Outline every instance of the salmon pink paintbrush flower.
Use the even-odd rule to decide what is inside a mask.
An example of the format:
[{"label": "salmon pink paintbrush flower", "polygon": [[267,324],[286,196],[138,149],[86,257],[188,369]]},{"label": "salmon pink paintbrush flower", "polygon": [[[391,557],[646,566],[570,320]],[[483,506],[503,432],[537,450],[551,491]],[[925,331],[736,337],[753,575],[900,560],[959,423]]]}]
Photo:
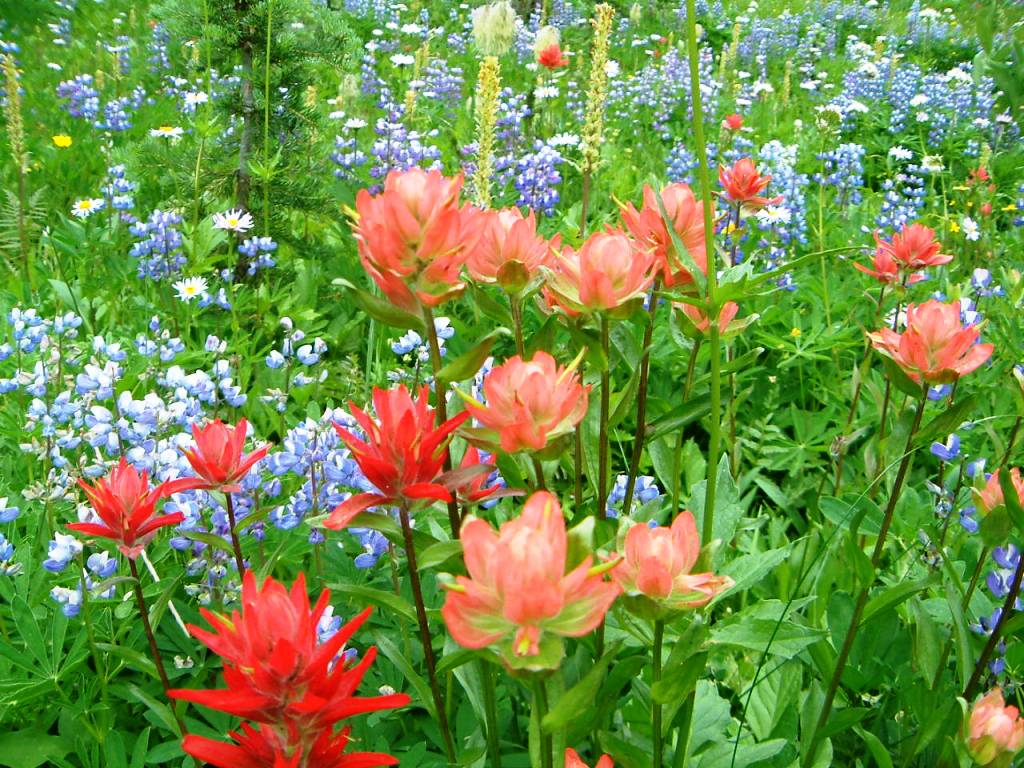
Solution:
[{"label": "salmon pink paintbrush flower", "polygon": [[728,576],[717,576],[710,572],[698,573],[691,572],[700,554],[700,538],[691,512],[685,511],[677,516],[670,527],[654,527],[641,523],[631,526],[625,536],[623,559],[611,571],[612,577],[627,596],[648,598],[658,608],[668,611],[678,611],[700,607],[734,584]]},{"label": "salmon pink paintbrush flower", "polygon": [[482,383],[486,405],[467,398],[467,410],[483,427],[466,430],[466,438],[492,451],[497,447],[509,454],[524,451],[539,452],[560,436],[570,433],[579,423],[587,411],[589,387],[584,387],[573,367],[559,366],[553,357],[539,350],[529,362],[517,356],[492,369]]},{"label": "salmon pink paintbrush flower", "polygon": [[906,283],[910,285],[925,279],[925,275],[917,273],[907,273],[893,257],[890,251],[880,247],[876,250],[870,266],[859,263],[854,263],[854,267],[864,273],[874,278],[879,282],[885,284],[899,284],[906,278]]},{"label": "salmon pink paintbrush flower", "polygon": [[359,192],[356,199],[353,230],[363,266],[392,303],[406,311],[419,312],[421,303],[434,307],[458,294],[465,286],[460,279],[460,270],[479,236],[479,210],[458,204],[463,177],[447,178],[439,172],[413,168],[405,171],[392,171],[387,175],[382,193],[375,195],[364,189]]},{"label": "salmon pink paintbrush flower", "polygon": [[[974,490],[975,502],[979,513],[984,517],[995,510],[1005,506],[1006,502],[1000,481],[1001,469],[997,469],[988,478],[984,487]],[[1024,479],[1022,479],[1020,469],[1013,467],[1010,471],[1011,482],[1017,493],[1019,503],[1024,504]]]},{"label": "salmon pink paintbrush flower", "polygon": [[[703,336],[710,331],[710,319],[703,308],[684,302],[674,302],[673,306],[680,310],[692,330]],[[732,331],[742,330],[742,328],[730,327],[738,312],[738,303],[729,301],[720,308],[718,321],[720,334],[724,337]],[[746,321],[737,325],[746,326]]]},{"label": "salmon pink paintbrush flower", "polygon": [[374,388],[372,398],[377,421],[350,402],[350,411],[366,436],[364,440],[337,424],[333,425],[367,479],[378,491],[354,495],[336,508],[322,525],[336,531],[345,528],[354,516],[370,507],[391,504],[405,505],[408,509],[421,500],[452,501],[452,495],[449,489],[438,481],[446,457],[451,435],[470,415],[466,411],[439,425],[435,425],[435,411],[428,405],[429,389],[423,386],[416,401],[403,384],[389,390]]},{"label": "salmon pink paintbrush flower", "polygon": [[405,693],[361,698],[354,694],[377,653],[371,646],[354,665],[341,651],[372,611],[367,609],[324,642],[319,642],[318,625],[328,606],[330,594],[326,589],[311,609],[302,573],[290,590],[270,577],[259,588],[253,571],[246,571],[243,578],[240,609],[225,617],[201,607],[201,614],[213,628],[212,632],[190,624],[189,632],[222,659],[226,689],[199,690],[174,689],[167,695],[259,723],[294,728],[300,734],[316,734],[353,715],[404,706],[410,702]]},{"label": "salmon pink paintbrush flower", "polygon": [[1024,748],[1024,723],[1017,708],[1006,704],[1001,690],[997,687],[982,697],[974,704],[968,724],[967,745],[969,753],[977,764],[986,768],[1009,768],[1013,760],[1013,756]]},{"label": "salmon pink paintbrush flower", "polygon": [[[653,249],[655,268],[661,275],[662,282],[667,286],[693,284],[693,276],[680,259],[661,212],[655,192],[649,185],[645,185],[643,192],[643,206],[639,211],[630,203],[623,205],[620,212],[624,224],[636,240]],[[707,259],[703,207],[703,203],[697,200],[689,186],[683,183],[674,183],[664,188],[660,193],[667,217],[671,221],[674,230],[693,263],[705,276],[707,271]]]},{"label": "salmon pink paintbrush flower", "polygon": [[481,214],[481,237],[467,260],[467,270],[475,281],[483,283],[496,283],[509,293],[521,293],[538,275],[540,267],[549,265],[560,246],[560,239],[558,235],[550,242],[538,235],[535,215],[532,211],[525,218],[517,208],[508,208],[498,211],[488,211]]},{"label": "salmon pink paintbrush flower", "polygon": [[195,486],[208,490],[218,490],[228,494],[241,491],[240,482],[254,465],[266,455],[269,446],[261,447],[249,454],[244,454],[243,450],[248,428],[247,422],[243,417],[234,428],[217,419],[203,427],[193,424],[192,431],[196,447],[183,453],[203,484]]},{"label": "salmon pink paintbrush flower", "polygon": [[122,457],[119,464],[104,478],[99,478],[92,486],[82,480],[78,480],[100,522],[83,522],[67,524],[67,528],[91,536],[109,539],[116,541],[119,551],[134,561],[160,528],[180,523],[185,519],[182,512],[159,515],[154,511],[158,501],[180,491],[197,488],[197,478],[184,478],[165,482],[151,489],[147,470],[140,473]]},{"label": "salmon pink paintbrush flower", "polygon": [[[589,768],[574,749],[567,748],[565,754],[565,768]],[[594,765],[594,768],[614,768],[614,764],[611,757],[605,753]]]},{"label": "salmon pink paintbrush flower", "polygon": [[537,670],[556,668],[563,658],[563,637],[578,637],[595,630],[619,593],[619,587],[604,580],[599,568],[592,569],[590,555],[566,573],[568,539],[564,517],[557,499],[548,492],[537,492],[528,499],[520,516],[503,524],[497,533],[485,520],[473,519],[462,528],[462,540],[468,577],[458,575],[448,589],[442,615],[454,640],[465,648],[480,649],[495,645],[511,668]]},{"label": "salmon pink paintbrush flower", "polygon": [[876,260],[880,254],[884,254],[897,263],[900,269],[908,273],[916,272],[929,267],[941,266],[948,263],[953,259],[952,255],[940,253],[942,244],[936,239],[934,230],[919,223],[915,223],[905,227],[893,235],[891,241],[882,240],[877,232],[875,233],[876,249]]},{"label": "salmon pink paintbrush flower", "polygon": [[611,229],[590,236],[578,251],[569,247],[565,248],[549,271],[545,294],[550,305],[557,306],[570,315],[604,312],[626,314],[641,303],[643,297],[653,281],[653,253],[651,248],[638,243],[620,230]]},{"label": "salmon pink paintbrush flower", "polygon": [[719,166],[719,181],[728,200],[735,204],[741,205],[746,210],[757,210],[769,204],[776,204],[782,201],[782,196],[771,199],[761,196],[771,179],[771,175],[761,176],[758,172],[756,166],[750,158],[744,157],[739,160],[731,167]]},{"label": "salmon pink paintbrush flower", "polygon": [[906,313],[906,329],[902,334],[887,328],[867,335],[875,349],[890,359],[915,383],[939,384],[952,382],[976,369],[989,359],[994,349],[993,345],[976,343],[981,333],[976,326],[962,324],[959,302],[946,303],[931,300],[919,305],[908,305]]}]

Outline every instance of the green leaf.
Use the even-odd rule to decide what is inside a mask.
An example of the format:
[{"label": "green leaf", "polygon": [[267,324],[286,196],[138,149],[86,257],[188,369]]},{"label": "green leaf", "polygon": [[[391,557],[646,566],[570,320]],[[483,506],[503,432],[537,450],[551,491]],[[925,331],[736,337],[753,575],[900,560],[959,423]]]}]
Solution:
[{"label": "green leaf", "polygon": [[936,440],[944,440],[947,436],[956,431],[969,415],[977,406],[978,400],[976,394],[969,394],[956,402],[934,418],[915,435],[914,444],[918,446],[928,444]]},{"label": "green leaf", "polygon": [[866,496],[857,494],[848,494],[840,498],[824,496],[819,499],[819,507],[824,517],[838,527],[847,531],[851,530],[853,521],[860,516],[860,523],[857,529],[859,533],[876,536],[880,533],[883,514],[881,508]]},{"label": "green leaf", "polygon": [[783,621],[780,625],[777,621],[766,619],[748,620],[740,615],[717,625],[711,631],[712,641],[716,644],[737,647],[762,653],[767,646],[770,654],[786,658],[791,658],[827,635],[826,631]]},{"label": "green leaf", "polygon": [[400,614],[407,620],[411,622],[417,621],[414,608],[408,601],[392,592],[377,589],[361,585],[342,583],[333,583],[328,585],[330,589],[338,594],[358,599],[362,602],[368,602],[381,607],[387,608]]},{"label": "green leaf", "polygon": [[148,708],[164,728],[180,737],[182,736],[180,728],[176,719],[172,711],[168,705],[156,699],[140,688],[134,685],[129,685],[128,690],[133,697]]},{"label": "green leaf", "polygon": [[763,581],[765,577],[787,558],[792,547],[792,543],[786,546],[764,552],[757,552],[741,556],[731,561],[723,567],[722,573],[732,578],[735,583],[732,588],[716,596],[709,605],[713,605],[730,596],[742,593],[754,585]]},{"label": "green leaf", "polygon": [[883,364],[889,379],[896,388],[918,401],[922,398],[922,386],[913,381],[890,357],[882,356]]},{"label": "green leaf", "polygon": [[119,658],[134,668],[147,674],[157,681],[159,677],[154,662],[147,656],[138,651],[133,648],[127,647],[122,644],[114,644],[97,642],[96,646],[98,650],[108,653]]},{"label": "green leaf", "polygon": [[381,653],[397,667],[405,679],[409,681],[415,689],[422,705],[433,718],[437,719],[437,713],[434,704],[431,690],[427,682],[420,676],[394,643],[386,636],[382,634],[375,634],[375,642]]},{"label": "green leaf", "polygon": [[331,283],[346,288],[349,295],[357,306],[371,318],[392,327],[408,330],[415,330],[421,334],[426,332],[424,320],[419,316],[396,307],[388,301],[359,288],[348,281],[341,278],[335,278]]},{"label": "green leaf", "polygon": [[704,675],[708,656],[708,652],[699,652],[690,657],[687,663],[682,665],[678,670],[668,675],[663,675],[662,679],[652,685],[651,695],[655,702],[665,704],[686,699],[695,688],[697,683]]},{"label": "green leaf", "polygon": [[1004,468],[998,475],[1000,487],[1003,494],[1005,507],[1009,518],[1020,534],[1024,534],[1024,513],[1017,490],[1013,483],[1012,473]]},{"label": "green leaf", "polygon": [[[714,553],[713,566],[718,567],[725,556],[743,515],[743,508],[740,502],[738,489],[732,477],[730,466],[730,457],[723,453],[718,466],[717,487],[712,534],[710,540],[719,540],[722,544]],[[705,507],[707,481],[705,480],[694,485],[688,508],[693,513],[698,531],[702,531]]]},{"label": "green leaf", "polygon": [[858,734],[864,742],[876,763],[879,768],[893,768],[893,763],[888,751],[884,745],[878,737],[858,726],[854,726],[854,732]]},{"label": "green leaf", "polygon": [[710,412],[710,395],[703,395],[696,397],[691,397],[688,401],[657,418],[647,424],[647,442],[652,442],[668,434],[677,432],[685,426],[702,418]]},{"label": "green leaf", "polygon": [[861,621],[861,626],[881,612],[895,607],[916,594],[930,587],[934,582],[934,578],[930,576],[913,582],[902,582],[884,588],[870,599],[866,605]]},{"label": "green leaf", "polygon": [[421,552],[417,554],[417,564],[420,571],[426,570],[442,564],[455,557],[459,556],[462,552],[462,543],[458,540],[444,542],[440,541],[428,546]]},{"label": "green leaf", "polygon": [[15,596],[11,604],[14,621],[19,634],[26,645],[26,649],[39,664],[48,676],[52,671],[52,666],[46,648],[42,633],[29,605],[21,596]]},{"label": "green leaf", "polygon": [[955,643],[957,667],[959,679],[959,690],[963,690],[967,683],[969,674],[974,665],[974,659],[971,652],[970,637],[966,621],[961,606],[961,599],[956,589],[947,580],[945,592],[947,600],[953,619],[953,636]]},{"label": "green leaf", "polygon": [[564,727],[571,721],[579,717],[593,706],[609,665],[619,650],[619,645],[614,643],[588,671],[579,682],[563,694],[542,720],[542,727],[545,732],[550,733]]},{"label": "green leaf", "polygon": [[507,329],[501,328],[491,331],[470,349],[445,365],[441,369],[437,374],[436,378],[447,383],[459,382],[471,378],[475,375],[486,360],[495,341],[500,335],[511,335]]},{"label": "green leaf", "polygon": [[707,296],[707,280],[704,272],[698,267],[676,231],[674,223],[669,216],[660,192],[657,187],[652,186],[663,222],[670,237],[675,255],[684,269],[692,276],[698,289],[698,294],[702,297]]},{"label": "green leaf", "polygon": [[[375,530],[382,534],[391,542],[404,550],[404,537],[400,524],[393,518],[385,514],[366,512],[362,512],[352,519],[348,528],[366,528]],[[418,553],[427,549],[439,541],[428,533],[413,527],[412,533],[415,547]]]},{"label": "green leaf", "polygon": [[11,731],[0,735],[0,765],[9,768],[36,768],[62,759],[74,748],[65,738],[34,729],[28,729],[19,731]]}]

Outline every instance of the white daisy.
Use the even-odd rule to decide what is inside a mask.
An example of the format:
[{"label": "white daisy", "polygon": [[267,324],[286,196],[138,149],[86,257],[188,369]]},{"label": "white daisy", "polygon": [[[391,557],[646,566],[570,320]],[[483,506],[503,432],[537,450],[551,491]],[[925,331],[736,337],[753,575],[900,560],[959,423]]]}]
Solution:
[{"label": "white daisy", "polygon": [[910,150],[900,145],[897,145],[890,148],[888,155],[890,157],[897,160],[909,160],[913,158],[913,152]]},{"label": "white daisy", "polygon": [[192,299],[197,298],[207,291],[208,284],[204,277],[190,277],[174,283],[173,287],[177,292],[178,298],[187,303],[189,303]]},{"label": "white daisy", "polygon": [[193,92],[187,92],[185,95],[185,104],[190,107],[194,107],[208,102],[209,98],[208,94],[203,91],[197,91]]},{"label": "white daisy", "polygon": [[223,213],[215,213],[213,216],[213,226],[217,229],[225,230],[243,233],[253,228],[254,224],[252,215],[239,209],[233,209]]},{"label": "white daisy", "polygon": [[561,133],[553,136],[548,140],[547,144],[552,147],[569,146],[577,146],[580,142],[580,138],[578,135],[570,133]]},{"label": "white daisy", "polygon": [[149,135],[152,137],[159,137],[171,140],[175,140],[180,139],[184,132],[181,127],[171,126],[160,126],[160,127],[150,130]]},{"label": "white daisy", "polygon": [[345,121],[344,127],[351,130],[357,130],[366,127],[367,123],[365,120],[358,118],[351,118]]},{"label": "white daisy", "polygon": [[105,203],[103,199],[84,199],[76,201],[73,205],[71,211],[72,215],[83,220],[87,218],[104,207]]},{"label": "white daisy", "polygon": [[408,54],[395,54],[390,57],[391,64],[398,67],[405,66],[409,66],[415,64],[415,56]]},{"label": "white daisy", "polygon": [[535,88],[534,95],[537,100],[544,100],[557,98],[559,94],[559,90],[557,86],[543,86]]},{"label": "white daisy", "polygon": [[927,172],[932,173],[942,172],[945,168],[943,158],[938,155],[927,155],[922,159],[921,168]]},{"label": "white daisy", "polygon": [[961,228],[965,238],[969,241],[976,241],[980,239],[980,229],[976,221],[969,216],[965,216],[961,223]]},{"label": "white daisy", "polygon": [[791,210],[785,206],[769,205],[755,213],[757,218],[763,225],[772,226],[779,224],[788,224],[791,220]]}]

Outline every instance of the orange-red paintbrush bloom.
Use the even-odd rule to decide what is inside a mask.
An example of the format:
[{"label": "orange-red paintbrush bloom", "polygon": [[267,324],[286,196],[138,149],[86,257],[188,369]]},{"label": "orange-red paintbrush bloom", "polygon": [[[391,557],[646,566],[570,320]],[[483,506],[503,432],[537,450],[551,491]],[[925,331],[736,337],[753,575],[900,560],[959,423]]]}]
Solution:
[{"label": "orange-red paintbrush bloom", "polygon": [[572,367],[559,366],[553,357],[539,350],[528,362],[516,356],[493,368],[483,381],[483,391],[487,405],[467,399],[467,409],[483,428],[467,430],[467,438],[493,451],[498,447],[508,453],[541,451],[553,440],[572,431],[581,421],[587,410],[589,387],[585,387]]},{"label": "orange-red paintbrush bloom", "polygon": [[329,728],[315,734],[300,734],[292,732],[283,736],[268,724],[259,724],[256,728],[243,722],[240,731],[229,733],[234,743],[227,743],[188,733],[182,742],[182,749],[198,761],[220,768],[373,768],[400,764],[398,759],[387,754],[364,752],[344,753],[350,742],[350,729],[346,727],[334,734]]},{"label": "orange-red paintbrush bloom", "polygon": [[404,694],[360,698],[354,694],[377,652],[370,647],[355,666],[338,653],[370,614],[369,608],[320,644],[316,628],[328,604],[330,593],[325,590],[311,609],[304,578],[301,572],[290,592],[282,584],[269,577],[259,589],[253,571],[246,571],[243,580],[240,611],[233,611],[229,618],[201,608],[201,614],[213,628],[212,632],[189,624],[189,632],[222,659],[226,689],[201,690],[179,689],[168,691],[169,695],[259,723],[288,726],[303,735],[317,734],[351,715],[404,706],[410,699]]},{"label": "orange-red paintbrush bloom", "polygon": [[92,536],[110,539],[117,542],[118,550],[134,561],[160,528],[182,522],[185,516],[180,512],[158,515],[155,510],[158,501],[180,491],[196,488],[197,478],[186,478],[165,482],[151,489],[147,470],[140,473],[122,457],[119,464],[104,478],[99,478],[92,486],[79,478],[78,483],[85,492],[94,511],[101,521],[73,523],[66,525],[69,529]]},{"label": "orange-red paintbrush bloom", "polygon": [[626,533],[623,559],[611,572],[613,580],[620,585],[626,595],[647,597],[659,607],[671,611],[677,611],[704,606],[715,596],[732,586],[733,582],[728,576],[717,576],[709,572],[691,573],[700,553],[700,539],[692,513],[685,511],[677,516],[670,527],[652,527],[643,523],[634,524]]},{"label": "orange-red paintbrush bloom", "polygon": [[941,243],[936,239],[934,230],[918,223],[914,223],[895,233],[890,241],[881,240],[877,231],[875,234],[876,254],[885,254],[898,264],[900,268],[907,272],[915,272],[930,267],[940,266],[948,263],[953,259],[952,255],[941,253]]},{"label": "orange-red paintbrush bloom", "polygon": [[345,528],[354,516],[370,507],[388,504],[411,505],[424,499],[448,502],[452,500],[450,489],[438,481],[445,459],[452,432],[470,416],[466,411],[439,425],[435,425],[435,411],[428,405],[429,391],[424,385],[415,401],[403,384],[389,390],[374,388],[372,399],[377,421],[350,402],[350,411],[366,436],[365,441],[335,423],[335,428],[365,476],[378,492],[357,494],[339,505],[324,522],[325,527],[336,530]]},{"label": "orange-red paintbrush bloom", "polygon": [[546,670],[559,666],[563,651],[562,637],[579,637],[595,629],[619,593],[618,586],[604,580],[601,573],[592,571],[590,555],[566,573],[568,541],[565,520],[557,499],[548,492],[537,492],[528,499],[520,516],[503,524],[497,533],[483,520],[473,519],[462,528],[462,540],[468,577],[458,576],[449,586],[442,615],[454,640],[464,647],[478,649],[496,645],[509,667]]},{"label": "orange-red paintbrush bloom", "polygon": [[946,303],[931,300],[919,305],[908,305],[906,315],[906,329],[902,334],[887,328],[867,334],[873,346],[883,355],[891,359],[913,382],[933,384],[950,383],[975,370],[988,360],[994,349],[994,345],[977,343],[981,331],[974,325],[964,326],[961,320],[959,302]]},{"label": "orange-red paintbrush bloom", "polygon": [[970,716],[966,736],[968,751],[977,765],[987,768],[1008,768],[1013,761],[1013,757],[1024,748],[1024,722],[1017,708],[1006,704],[1001,689],[997,687],[982,697],[975,703]]},{"label": "orange-red paintbrush bloom", "polygon": [[[649,186],[645,186],[643,192],[644,203],[639,212],[630,202],[622,206],[620,213],[624,224],[636,240],[654,250],[655,270],[661,273],[662,282],[667,286],[693,283],[694,279],[689,270],[683,266],[666,226],[654,190]],[[668,219],[672,222],[673,229],[695,265],[706,275],[707,263],[703,203],[697,200],[689,186],[681,182],[667,185],[660,193]]]},{"label": "orange-red paintbrush bloom", "polygon": [[537,52],[537,63],[545,68],[550,70],[567,66],[569,62],[568,58],[564,54],[561,49],[559,43],[555,42],[548,46]]},{"label": "orange-red paintbrush bloom", "polygon": [[[565,754],[565,768],[590,768],[583,761],[574,749],[567,748]],[[601,757],[594,766],[594,768],[614,768],[614,764],[611,757],[606,754]]]},{"label": "orange-red paintbrush bloom", "polygon": [[459,197],[463,181],[461,175],[450,179],[439,172],[414,168],[404,171],[392,171],[387,175],[382,193],[374,196],[367,190],[361,190],[356,197],[354,232],[363,266],[392,303],[410,312],[419,312],[421,303],[433,307],[458,294],[465,287],[460,278],[460,270],[480,234],[480,211],[469,206],[460,207]]},{"label": "orange-red paintbrush bloom", "polygon": [[781,202],[782,198],[778,197],[771,199],[760,196],[771,180],[771,175],[761,176],[758,172],[756,166],[750,158],[744,157],[739,160],[731,167],[719,166],[719,181],[728,200],[734,203],[742,205],[746,210],[755,210],[770,204]]},{"label": "orange-red paintbrush bloom", "polygon": [[270,447],[264,446],[247,455],[243,453],[248,426],[247,422],[243,417],[234,428],[217,419],[203,427],[192,425],[195,448],[183,452],[199,479],[205,482],[195,487],[209,490],[217,490],[227,493],[239,492],[241,488],[240,482],[254,465],[266,455]]},{"label": "orange-red paintbrush bloom", "polygon": [[549,271],[545,292],[549,305],[557,306],[570,315],[598,312],[627,313],[632,308],[639,305],[653,281],[653,253],[649,246],[639,243],[622,231],[610,229],[590,236],[578,251],[567,246]]},{"label": "orange-red paintbrush bloom", "polygon": [[[974,490],[974,498],[979,514],[983,517],[1006,504],[1005,497],[1000,482],[1000,474],[1003,469],[998,469],[990,475],[982,488]],[[1024,482],[1019,468],[1011,468],[1010,473],[1011,483],[1016,491],[1019,503],[1024,505]]]},{"label": "orange-red paintbrush bloom", "polygon": [[523,291],[538,274],[540,267],[549,265],[560,246],[560,239],[558,235],[550,242],[537,234],[536,218],[532,211],[525,218],[517,208],[509,208],[498,211],[488,211],[481,214],[481,237],[469,257],[467,263],[468,272],[476,282],[496,283],[511,294]]}]

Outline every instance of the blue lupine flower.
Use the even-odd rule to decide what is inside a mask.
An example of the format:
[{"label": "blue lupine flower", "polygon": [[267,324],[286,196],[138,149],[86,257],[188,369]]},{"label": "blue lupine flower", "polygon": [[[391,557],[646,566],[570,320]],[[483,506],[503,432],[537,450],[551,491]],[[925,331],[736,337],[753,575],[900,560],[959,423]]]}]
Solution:
[{"label": "blue lupine flower", "polygon": [[931,443],[930,452],[944,462],[950,462],[956,459],[960,453],[960,439],[956,433],[949,435],[945,443],[935,442]]},{"label": "blue lupine flower", "polygon": [[20,510],[18,507],[8,506],[7,501],[8,501],[7,497],[2,497],[0,500],[0,523],[6,523],[15,520],[20,514]]},{"label": "blue lupine flower", "polygon": [[360,529],[354,528],[349,531],[358,538],[364,551],[353,559],[354,564],[357,568],[364,569],[373,567],[381,556],[388,550],[388,542],[385,536],[375,529]]},{"label": "blue lupine flower", "polygon": [[71,561],[82,552],[82,543],[73,536],[55,532],[54,537],[48,544],[48,558],[43,562],[43,566],[46,570],[56,573],[63,571]]},{"label": "blue lupine flower", "polygon": [[15,551],[14,545],[10,543],[3,534],[0,534],[0,574],[7,576],[14,576],[21,572],[22,568],[22,564],[13,562]]}]

